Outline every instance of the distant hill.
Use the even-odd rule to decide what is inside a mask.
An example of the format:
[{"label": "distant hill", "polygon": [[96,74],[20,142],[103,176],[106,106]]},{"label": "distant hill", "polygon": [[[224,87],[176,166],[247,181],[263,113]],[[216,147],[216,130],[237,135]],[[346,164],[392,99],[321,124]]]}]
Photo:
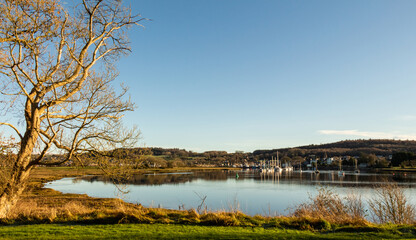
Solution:
[{"label": "distant hill", "polygon": [[409,152],[416,153],[416,141],[410,140],[401,140],[379,139],[372,139],[368,140],[348,140],[325,144],[303,146],[292,148],[287,148],[267,150],[257,150],[253,152],[254,156],[262,155],[264,157],[271,155],[275,155],[278,150],[280,155],[293,156],[306,156],[311,155],[322,156],[327,155],[328,157],[333,156],[342,156],[346,155],[353,156],[358,156],[361,154],[371,154],[387,156],[397,152]]},{"label": "distant hill", "polygon": [[145,148],[123,149],[117,149],[114,153],[125,158],[136,159],[144,155],[144,162],[148,162],[147,166],[153,166],[155,165],[164,167],[172,165],[183,166],[203,166],[214,165],[219,166],[225,164],[230,165],[243,163],[247,161],[269,160],[276,157],[278,151],[280,159],[299,161],[311,155],[314,155],[319,158],[325,157],[357,156],[362,157],[368,155],[380,155],[386,158],[395,153],[404,152],[416,154],[416,141],[381,139],[371,139],[369,140],[348,140],[325,144],[301,146],[292,148],[285,148],[265,150],[257,150],[251,153],[247,152],[242,152],[228,153],[224,151],[208,151],[201,153],[175,148],[161,148],[157,147]]}]

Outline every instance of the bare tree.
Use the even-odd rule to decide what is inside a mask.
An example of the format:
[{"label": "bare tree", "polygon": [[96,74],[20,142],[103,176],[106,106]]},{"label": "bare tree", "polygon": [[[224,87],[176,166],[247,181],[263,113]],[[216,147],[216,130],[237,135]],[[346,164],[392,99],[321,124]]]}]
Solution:
[{"label": "bare tree", "polygon": [[[0,105],[3,115],[0,125],[7,126],[14,130],[19,139],[20,145],[11,165],[9,182],[0,190],[0,218],[4,218],[13,206],[24,189],[31,170],[35,165],[59,165],[71,160],[82,161],[79,155],[86,152],[98,153],[107,149],[129,146],[137,139],[138,133],[136,129],[127,130],[123,128],[120,120],[124,112],[133,110],[134,106],[129,100],[123,100],[127,90],[124,86],[120,92],[111,86],[117,74],[114,64],[117,59],[130,51],[129,44],[126,33],[129,27],[139,24],[143,19],[138,16],[133,16],[130,9],[123,7],[120,0],[82,0],[76,5],[60,5],[58,0],[0,0]],[[45,155],[58,151],[64,154],[65,158],[55,161],[46,160]],[[15,125],[10,120],[20,115],[21,124]]]}]

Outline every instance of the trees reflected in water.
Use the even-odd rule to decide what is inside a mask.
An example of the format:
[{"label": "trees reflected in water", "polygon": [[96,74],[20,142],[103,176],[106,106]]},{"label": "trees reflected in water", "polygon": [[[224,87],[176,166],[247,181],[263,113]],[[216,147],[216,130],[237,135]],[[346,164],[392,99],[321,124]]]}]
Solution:
[{"label": "trees reflected in water", "polygon": [[[319,185],[333,185],[351,187],[358,187],[371,186],[375,184],[390,182],[397,182],[400,184],[410,186],[416,186],[416,174],[406,173],[390,173],[386,174],[364,173],[356,174],[347,172],[345,175],[338,175],[337,171],[322,171],[318,174],[309,171],[299,172],[267,173],[261,173],[256,170],[239,171],[227,170],[209,170],[201,171],[183,172],[149,173],[140,174],[132,176],[126,184],[139,185],[150,185],[177,184],[190,182],[198,180],[213,181],[225,181],[229,180],[238,181],[248,181],[272,183]],[[104,176],[87,176],[78,179],[90,182],[94,182],[98,181],[111,183],[110,179]]]}]

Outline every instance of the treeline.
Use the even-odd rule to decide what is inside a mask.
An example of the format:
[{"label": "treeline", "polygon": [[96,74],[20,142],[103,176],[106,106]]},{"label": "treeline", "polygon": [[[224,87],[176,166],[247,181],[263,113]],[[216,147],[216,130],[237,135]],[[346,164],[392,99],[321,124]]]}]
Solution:
[{"label": "treeline", "polygon": [[310,145],[292,148],[288,148],[267,150],[257,150],[253,152],[254,157],[260,155],[265,158],[270,157],[275,155],[277,151],[284,156],[290,156],[288,157],[298,156],[307,157],[305,156],[314,155],[319,157],[348,156],[359,156],[363,154],[369,155],[370,154],[385,156],[393,155],[393,153],[400,152],[405,152],[416,153],[416,141],[408,140],[399,140],[377,139],[375,140],[372,139],[368,140],[348,140],[332,143],[316,145]]},{"label": "treeline", "polygon": [[[79,155],[88,166],[96,165],[97,158],[108,158],[110,163],[121,165],[127,164],[131,166],[133,164],[138,168],[149,168],[180,167],[192,167],[197,166],[202,167],[231,166],[240,165],[250,160],[251,153],[235,152],[237,153],[228,153],[225,151],[208,151],[200,153],[177,148],[164,148],[153,147],[149,148],[118,149],[100,154],[90,153]],[[70,166],[78,163],[75,161],[69,161]],[[55,158],[59,158],[59,156],[54,156]]]},{"label": "treeline", "polygon": [[[358,159],[358,163],[368,163],[369,166],[377,166],[381,162],[383,167],[389,164],[391,159],[391,166],[399,166],[405,164],[411,166],[416,165],[416,141],[392,140],[381,139],[375,140],[348,140],[327,144],[303,146],[292,148],[285,148],[266,150],[257,150],[253,152],[239,152],[229,153],[225,151],[207,151],[202,153],[176,148],[162,148],[158,147],[144,148],[118,149],[106,153],[107,157],[117,156],[118,159],[123,159],[127,162],[136,164],[138,168],[149,167],[174,167],[197,166],[240,166],[246,164],[255,164],[262,160],[269,160],[274,159],[278,156],[282,163],[286,163],[299,164],[313,157],[322,161],[328,158],[334,157],[338,159],[343,159],[343,164],[348,165],[354,165],[354,159]],[[92,159],[96,157],[94,154],[86,154],[82,157]],[[118,164],[126,164],[122,162]]]},{"label": "treeline", "polygon": [[[239,152],[229,153],[225,151],[208,151],[200,153],[177,148],[159,148],[157,147],[149,148],[125,149],[117,151],[123,151],[125,156],[133,156],[138,154],[147,155],[144,159],[144,166],[174,167],[187,166],[232,166],[238,164],[256,163],[260,160],[270,160],[277,157],[283,162],[288,162],[297,163],[302,162],[310,156],[314,156],[318,159],[323,159],[331,157],[339,157],[348,156],[352,158],[358,158],[360,163],[368,163],[375,166],[375,162],[379,162],[380,158],[384,160],[394,158],[392,165],[396,167],[406,160],[410,165],[416,153],[416,141],[395,140],[381,139],[371,140],[348,140],[326,144],[301,146],[293,148],[285,148],[266,150],[257,150],[253,152]],[[345,164],[350,165],[354,161],[350,160],[346,160]]]},{"label": "treeline", "polygon": [[414,153],[410,152],[397,152],[393,154],[391,164],[393,166],[401,166],[403,167],[408,166],[412,167],[416,166],[416,156]]},{"label": "treeline", "polygon": [[166,166],[169,167],[196,166],[232,166],[237,164],[241,164],[250,160],[251,153],[245,153],[239,152],[233,153],[229,153],[225,151],[208,151],[201,153],[190,151],[184,149],[172,148],[167,149],[163,148],[148,148],[144,149],[139,149],[143,152],[147,151],[148,156],[144,158],[144,166],[152,166],[152,163],[162,167]]}]

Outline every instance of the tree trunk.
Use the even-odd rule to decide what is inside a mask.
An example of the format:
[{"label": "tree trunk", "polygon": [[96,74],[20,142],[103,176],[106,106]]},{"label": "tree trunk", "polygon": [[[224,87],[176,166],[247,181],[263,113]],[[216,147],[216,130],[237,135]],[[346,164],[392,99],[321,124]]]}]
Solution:
[{"label": "tree trunk", "polygon": [[6,218],[16,204],[20,196],[24,190],[26,186],[27,180],[31,169],[24,170],[22,167],[21,169],[16,169],[13,174],[10,180],[5,187],[2,192],[0,196],[0,219]]},{"label": "tree trunk", "polygon": [[18,154],[15,160],[10,177],[9,181],[0,193],[0,219],[8,217],[7,216],[16,204],[20,196],[24,190],[26,186],[30,171],[31,171],[32,167],[30,164],[32,153],[38,137],[38,133],[36,129],[39,127],[39,119],[37,114],[33,114],[37,117],[33,122],[27,130],[21,142],[21,146]]}]

